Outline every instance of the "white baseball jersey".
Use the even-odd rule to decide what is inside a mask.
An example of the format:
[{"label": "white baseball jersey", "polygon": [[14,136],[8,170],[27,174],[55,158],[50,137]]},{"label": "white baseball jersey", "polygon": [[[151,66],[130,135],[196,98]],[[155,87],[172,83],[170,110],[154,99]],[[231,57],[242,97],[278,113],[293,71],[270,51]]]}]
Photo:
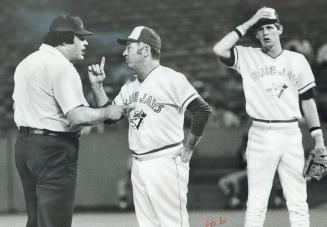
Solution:
[{"label": "white baseball jersey", "polygon": [[232,68],[236,69],[242,75],[244,91],[246,100],[246,110],[249,115],[254,118],[269,120],[288,120],[301,118],[301,114],[299,106],[299,94],[303,93],[309,89],[315,86],[315,82],[313,74],[307,61],[303,55],[292,51],[285,50],[278,56],[274,58],[263,52],[261,48],[254,48],[250,47],[237,46],[234,48],[235,62]]},{"label": "white baseball jersey", "polygon": [[246,101],[246,109],[248,114],[253,118],[268,120],[281,120],[281,122],[275,123],[262,122],[254,120],[249,131],[247,148],[246,152],[247,162],[248,183],[249,193],[248,191],[247,209],[245,217],[245,227],[262,227],[264,222],[266,210],[274,176],[277,169],[280,178],[284,194],[287,200],[287,204],[291,226],[298,226],[309,227],[309,220],[308,205],[306,201],[306,182],[302,174],[302,170],[304,165],[304,153],[302,145],[302,136],[297,121],[290,122],[287,120],[297,119],[301,117],[299,102],[299,95],[305,92],[309,89],[315,86],[315,80],[310,67],[303,55],[291,51],[283,50],[281,54],[274,58],[265,53],[259,48],[237,46],[234,48],[235,60],[233,67],[242,75],[243,85]]},{"label": "white baseball jersey", "polygon": [[184,115],[187,105],[199,95],[189,82],[184,75],[164,66],[159,66],[151,71],[142,83],[134,76],[128,80],[114,100],[115,104],[120,105],[127,104],[136,108],[129,113],[129,145],[134,154],[141,154],[150,153],[182,143],[184,136],[183,126],[184,120]]},{"label": "white baseball jersey", "polygon": [[56,131],[71,131],[69,119],[66,116],[67,112],[78,106],[89,106],[84,96],[81,79],[73,64],[68,60],[55,48],[46,44],[42,44],[38,50],[27,57],[17,66],[14,77],[15,87],[13,94],[14,106],[14,119],[17,127],[23,126],[42,129],[46,129]]}]

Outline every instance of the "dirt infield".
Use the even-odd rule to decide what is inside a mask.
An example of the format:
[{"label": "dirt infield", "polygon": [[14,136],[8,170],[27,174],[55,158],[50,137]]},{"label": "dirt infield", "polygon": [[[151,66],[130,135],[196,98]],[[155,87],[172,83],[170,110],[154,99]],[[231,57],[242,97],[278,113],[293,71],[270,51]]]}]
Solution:
[{"label": "dirt infield", "polygon": [[[78,213],[74,215],[72,227],[137,227],[136,218],[133,212],[128,213]],[[244,218],[244,210],[238,211],[189,211],[191,227],[242,227]],[[289,227],[288,215],[286,210],[268,210],[266,221],[264,227]],[[23,213],[18,215],[0,215],[0,227],[21,227],[25,225],[26,217]],[[327,227],[327,220],[326,209],[311,209],[311,227]]]}]

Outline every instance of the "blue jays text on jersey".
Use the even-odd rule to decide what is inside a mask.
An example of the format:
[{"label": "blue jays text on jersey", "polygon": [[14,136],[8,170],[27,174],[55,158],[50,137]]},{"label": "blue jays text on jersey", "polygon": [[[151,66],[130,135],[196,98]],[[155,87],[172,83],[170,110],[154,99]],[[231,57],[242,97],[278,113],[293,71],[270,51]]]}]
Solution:
[{"label": "blue jays text on jersey", "polygon": [[281,76],[286,76],[291,82],[294,86],[297,86],[298,82],[299,84],[298,78],[295,73],[291,70],[286,71],[288,70],[285,68],[280,69],[282,70],[277,69],[277,67],[273,65],[271,66],[269,66],[261,67],[254,71],[250,73],[251,77],[256,81],[263,77],[268,76],[276,76],[274,75]]},{"label": "blue jays text on jersey", "polygon": [[156,98],[155,98],[150,95],[149,95],[146,93],[143,94],[143,97],[140,96],[140,92],[134,92],[129,96],[128,100],[125,100],[125,103],[129,105],[136,102],[142,103],[148,105],[154,112],[158,113],[162,110],[161,109],[165,107],[165,105],[157,101]]}]

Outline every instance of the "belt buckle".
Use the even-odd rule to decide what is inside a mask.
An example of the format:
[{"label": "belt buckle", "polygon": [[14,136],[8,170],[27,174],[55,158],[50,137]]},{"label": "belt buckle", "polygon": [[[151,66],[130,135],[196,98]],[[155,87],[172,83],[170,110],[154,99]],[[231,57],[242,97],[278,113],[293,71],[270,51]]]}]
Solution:
[{"label": "belt buckle", "polygon": [[22,134],[28,135],[29,132],[29,128],[21,126],[18,128],[18,131]]},{"label": "belt buckle", "polygon": [[33,134],[46,135],[46,131],[45,131],[41,129],[32,129],[31,132]]},{"label": "belt buckle", "polygon": [[44,132],[44,135],[55,136],[57,136],[57,134],[50,132]]}]

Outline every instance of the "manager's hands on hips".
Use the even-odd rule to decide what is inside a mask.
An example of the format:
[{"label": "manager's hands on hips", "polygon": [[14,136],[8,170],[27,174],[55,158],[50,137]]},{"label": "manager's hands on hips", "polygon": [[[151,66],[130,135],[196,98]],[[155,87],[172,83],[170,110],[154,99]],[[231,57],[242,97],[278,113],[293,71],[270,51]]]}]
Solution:
[{"label": "manager's hands on hips", "polygon": [[[188,136],[184,146],[178,150],[173,154],[173,158],[176,159],[179,155],[180,157],[182,162],[187,163],[185,162],[190,162],[190,160],[195,149],[201,137],[202,136],[197,136],[190,132]],[[191,129],[192,131],[192,128]]]},{"label": "manager's hands on hips", "polygon": [[89,66],[88,67],[88,74],[91,85],[92,86],[102,86],[102,84],[104,80],[106,77],[104,70],[105,62],[105,57],[102,57],[100,65],[98,64],[93,64]]},{"label": "manager's hands on hips", "polygon": [[192,156],[194,150],[187,147],[188,146],[183,146],[183,147],[179,149],[176,153],[173,154],[173,159],[176,159],[179,155],[180,157],[182,162],[187,163],[185,162],[190,162],[190,160]]}]

